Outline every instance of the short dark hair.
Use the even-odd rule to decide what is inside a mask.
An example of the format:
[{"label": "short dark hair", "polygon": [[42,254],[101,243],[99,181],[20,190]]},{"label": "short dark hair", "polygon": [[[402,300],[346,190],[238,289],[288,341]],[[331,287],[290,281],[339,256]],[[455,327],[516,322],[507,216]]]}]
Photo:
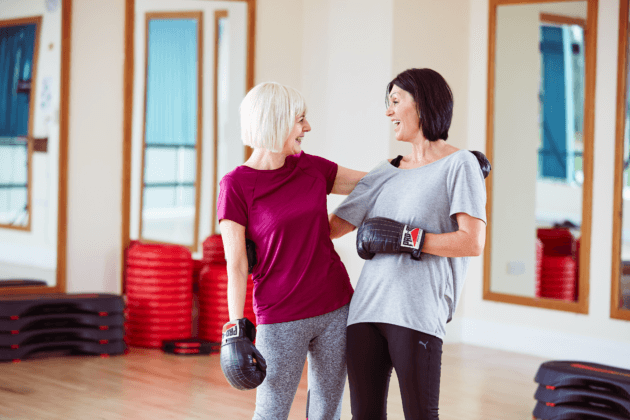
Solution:
[{"label": "short dark hair", "polygon": [[425,138],[431,141],[435,141],[440,139],[447,140],[453,112],[453,97],[451,89],[445,79],[434,70],[426,68],[420,69],[413,68],[400,73],[387,85],[386,98],[386,105],[389,106],[389,95],[394,85],[410,93],[416,103],[417,110],[420,117],[420,127]]}]

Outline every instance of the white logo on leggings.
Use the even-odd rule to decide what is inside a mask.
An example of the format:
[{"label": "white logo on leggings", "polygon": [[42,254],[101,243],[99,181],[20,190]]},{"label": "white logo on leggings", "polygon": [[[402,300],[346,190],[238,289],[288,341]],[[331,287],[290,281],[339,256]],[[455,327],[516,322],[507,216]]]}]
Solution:
[{"label": "white logo on leggings", "polygon": [[428,341],[425,343],[421,342],[423,341],[418,341],[420,342],[418,343],[423,345],[426,350],[427,348]]}]

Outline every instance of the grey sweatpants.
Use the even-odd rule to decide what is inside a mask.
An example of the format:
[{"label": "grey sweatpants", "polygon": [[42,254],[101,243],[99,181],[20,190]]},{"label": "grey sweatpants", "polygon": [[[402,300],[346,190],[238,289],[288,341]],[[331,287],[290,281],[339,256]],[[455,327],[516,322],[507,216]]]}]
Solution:
[{"label": "grey sweatpants", "polygon": [[343,393],[347,373],[345,356],[346,342],[346,326],[349,304],[334,311],[320,316],[290,322],[271,324],[262,324],[257,326],[256,346],[267,362],[266,380],[257,388],[255,415],[252,420],[280,420],[287,419],[303,370],[305,361],[308,354],[308,386],[310,397],[306,417],[310,420],[335,420],[340,418]]}]

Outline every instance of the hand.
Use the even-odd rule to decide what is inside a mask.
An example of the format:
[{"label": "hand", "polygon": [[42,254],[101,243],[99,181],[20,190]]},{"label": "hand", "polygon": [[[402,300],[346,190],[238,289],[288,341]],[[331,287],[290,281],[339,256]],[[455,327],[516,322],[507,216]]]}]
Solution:
[{"label": "hand", "polygon": [[360,257],[367,260],[371,259],[377,253],[410,253],[412,258],[419,261],[424,240],[425,234],[424,230],[406,225],[387,218],[379,217],[374,217],[366,220],[359,228],[356,241],[357,247],[357,251]]},{"label": "hand", "polygon": [[481,168],[484,178],[487,178],[492,168],[490,163],[486,157],[482,152],[476,151],[470,151],[477,159]]},{"label": "hand", "polygon": [[266,376],[266,362],[264,358],[253,344],[256,336],[256,329],[252,322],[246,318],[242,318],[235,321],[230,321],[223,326],[223,331],[220,358],[221,366],[223,372],[230,385],[239,390],[248,390],[253,389],[260,385],[264,380]]}]

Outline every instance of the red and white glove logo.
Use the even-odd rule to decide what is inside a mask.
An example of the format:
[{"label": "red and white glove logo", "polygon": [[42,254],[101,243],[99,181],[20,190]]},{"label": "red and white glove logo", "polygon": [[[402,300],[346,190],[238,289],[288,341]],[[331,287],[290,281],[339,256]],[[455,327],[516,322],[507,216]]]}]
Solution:
[{"label": "red and white glove logo", "polygon": [[240,332],[238,323],[226,323],[223,328],[223,334],[222,340],[223,344],[225,344],[228,338],[238,337]]},{"label": "red and white glove logo", "polygon": [[420,243],[421,234],[421,229],[417,228],[414,228],[410,230],[408,225],[405,225],[403,231],[401,246],[408,248],[419,249]]}]

